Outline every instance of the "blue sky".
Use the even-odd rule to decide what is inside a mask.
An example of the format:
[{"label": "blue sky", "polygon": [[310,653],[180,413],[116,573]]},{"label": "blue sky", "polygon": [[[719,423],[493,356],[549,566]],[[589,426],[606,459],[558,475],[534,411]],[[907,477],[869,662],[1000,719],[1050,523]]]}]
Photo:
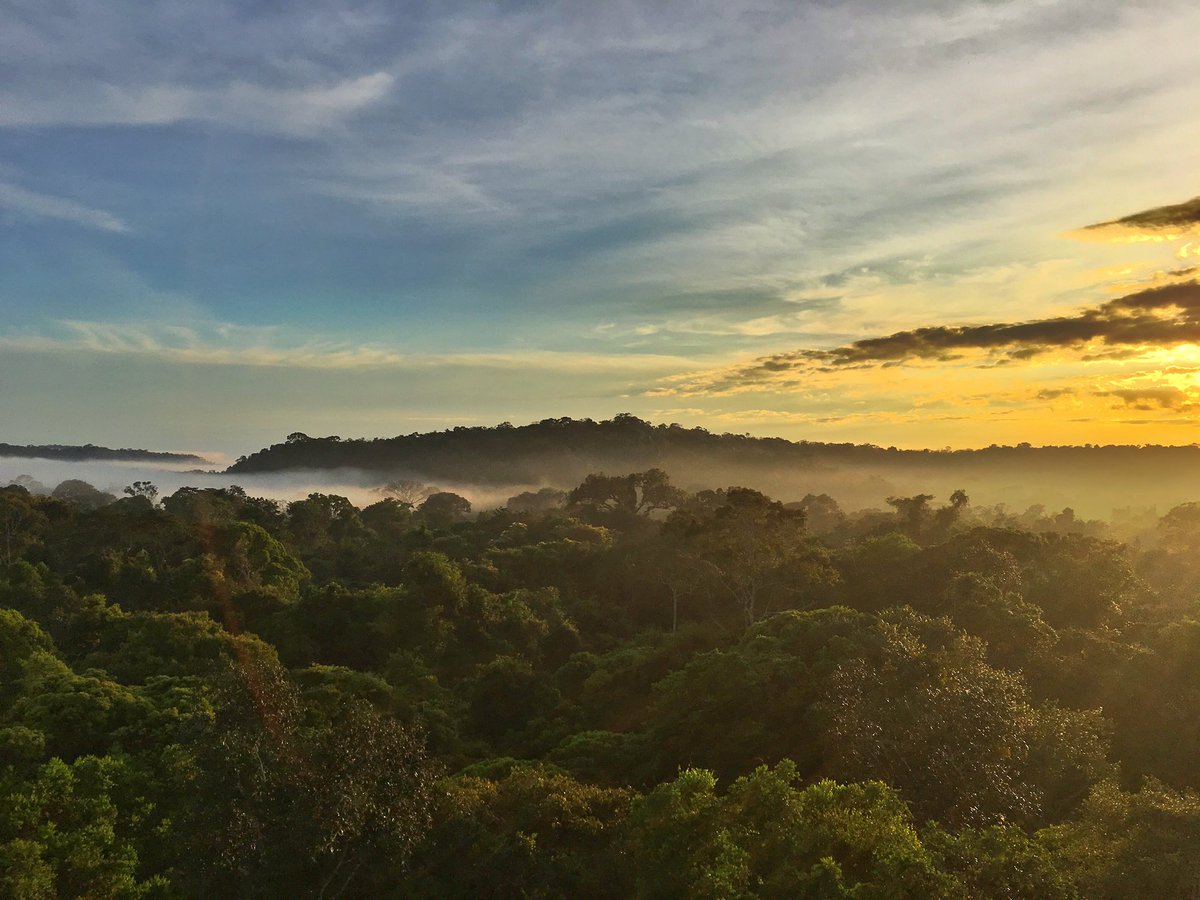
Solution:
[{"label": "blue sky", "polygon": [[1159,407],[1126,424],[1093,399],[1047,425],[1045,403],[1031,400],[1048,383],[1095,399],[1161,373],[1165,360],[1088,369],[1077,353],[986,383],[981,366],[953,371],[963,390],[946,390],[946,368],[803,379],[717,392],[705,373],[741,371],[748,361],[931,325],[1027,321],[1102,302],[1134,272],[1146,279],[1190,254],[1187,234],[1115,243],[1064,240],[1064,232],[1197,194],[1200,9],[1193,3],[1047,2],[402,3],[149,3],[0,0],[0,409],[6,442],[86,442],[246,452],[294,430],[367,436],[558,415],[609,416],[620,411],[733,431],[917,446],[1019,440],[1029,429],[1056,439],[1086,440],[1089,433],[1169,435],[1185,410]]}]

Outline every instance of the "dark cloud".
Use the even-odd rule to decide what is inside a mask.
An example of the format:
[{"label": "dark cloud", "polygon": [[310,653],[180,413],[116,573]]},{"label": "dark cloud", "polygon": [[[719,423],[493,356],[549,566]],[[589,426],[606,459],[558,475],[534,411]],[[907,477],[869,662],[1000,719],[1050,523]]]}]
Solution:
[{"label": "dark cloud", "polygon": [[1162,229],[1200,224],[1200,197],[1196,197],[1183,203],[1158,207],[1143,211],[1118,219],[1089,226],[1088,230],[1107,228],[1117,226],[1137,228]]},{"label": "dark cloud", "polygon": [[1056,389],[1043,389],[1037,392],[1034,399],[1043,400],[1054,400],[1066,396],[1070,396],[1076,393],[1074,389],[1068,388],[1058,388]]},{"label": "dark cloud", "polygon": [[1194,425],[1196,420],[1190,417],[1150,417],[1152,418],[1130,419],[1116,419],[1116,423],[1124,425],[1152,425],[1156,426],[1167,425]]},{"label": "dark cloud", "polygon": [[1181,389],[1169,387],[1123,389],[1099,392],[1096,396],[1116,397],[1123,401],[1124,405],[1138,410],[1147,411],[1158,409],[1178,410],[1190,405],[1188,397]]},{"label": "dark cloud", "polygon": [[787,373],[832,372],[858,368],[889,367],[916,360],[942,362],[959,359],[965,351],[983,351],[1003,362],[1026,361],[1046,352],[1092,345],[1092,355],[1105,358],[1138,352],[1134,349],[1148,345],[1167,346],[1200,341],[1200,281],[1189,281],[1141,290],[1070,315],[1019,322],[962,326],[935,325],[862,340],[837,348],[798,350],[760,358],[744,366],[685,381],[673,391],[680,393],[719,393],[778,382]]}]

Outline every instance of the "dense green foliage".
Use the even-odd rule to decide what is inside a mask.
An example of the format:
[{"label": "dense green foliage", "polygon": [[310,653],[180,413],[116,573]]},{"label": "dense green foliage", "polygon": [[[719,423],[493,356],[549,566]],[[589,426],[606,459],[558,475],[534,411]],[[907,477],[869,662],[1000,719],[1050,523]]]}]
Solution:
[{"label": "dense green foliage", "polygon": [[892,498],[890,510],[847,515],[826,496],[786,505],[745,487],[687,495],[654,469],[617,477],[593,473],[571,492],[526,491],[502,509],[473,516],[463,497],[396,481],[363,510],[341,497],[317,493],[283,507],[239,490],[186,488],[159,500],[152,484],[137,482],[118,500],[76,483],[45,497],[11,485],[0,492],[0,892],[13,897],[603,897],[1038,898],[1194,897],[1200,856],[1200,562],[1200,506],[1178,506],[1132,545],[1107,539],[1073,517],[974,510],[961,492],[939,508],[928,495]]}]

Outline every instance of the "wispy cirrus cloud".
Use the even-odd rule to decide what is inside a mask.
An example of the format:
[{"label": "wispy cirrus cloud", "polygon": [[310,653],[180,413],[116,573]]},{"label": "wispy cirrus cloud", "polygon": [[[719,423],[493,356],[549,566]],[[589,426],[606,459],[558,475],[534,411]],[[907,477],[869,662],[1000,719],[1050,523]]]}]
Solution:
[{"label": "wispy cirrus cloud", "polygon": [[291,87],[270,87],[239,80],[220,87],[198,87],[174,84],[134,85],[99,84],[82,88],[68,97],[0,94],[0,127],[148,126],[188,122],[219,124],[251,131],[277,132],[292,135],[311,135],[335,125],[356,112],[382,100],[394,86],[394,76],[381,71],[333,82]]},{"label": "wispy cirrus cloud", "polygon": [[108,212],[85,205],[72,200],[31,191],[12,184],[0,183],[0,209],[6,209],[31,218],[66,221],[89,228],[116,233],[128,232],[130,228],[122,219]]},{"label": "wispy cirrus cloud", "polygon": [[[1196,14],[1191,5],[1173,0],[1157,10],[1107,2],[1021,0],[924,4],[724,2],[640,4],[578,8],[548,4],[387,7],[303,2],[276,7],[160,0],[151,15],[134,3],[89,4],[80,0],[17,0],[13,26],[0,36],[1,80],[0,127],[191,125],[304,137],[311,146],[244,161],[287,203],[250,211],[276,228],[311,228],[289,216],[299,194],[356,206],[355,234],[373,230],[402,244],[414,224],[469,250],[437,274],[446,294],[468,273],[478,293],[503,291],[513,312],[542,312],[549,298],[564,298],[555,314],[566,318],[600,303],[652,325],[667,302],[688,305],[698,319],[730,292],[757,292],[762,301],[743,310],[730,303],[716,337],[762,336],[798,283],[883,259],[944,257],[941,271],[1010,263],[1026,225],[1081,205],[1091,181],[1111,183],[1130,155],[1120,147],[1081,170],[1076,147],[1113,135],[1115,119],[1150,150],[1185,143],[1188,124],[1168,115],[1200,73],[1200,63],[1179,35]],[[1157,49],[1118,77],[1110,63],[1148,45]],[[1046,186],[1070,182],[1070,197]]]},{"label": "wispy cirrus cloud", "polygon": [[682,357],[663,354],[586,354],[567,352],[518,350],[481,352],[413,352],[377,343],[322,339],[300,334],[286,327],[242,326],[229,323],[178,324],[68,320],[59,323],[58,334],[29,333],[0,336],[0,347],[42,353],[94,354],[101,356],[151,359],[184,365],[233,366],[325,371],[450,369],[455,368],[535,370],[602,373],[627,372],[633,375],[666,371],[689,362]]}]

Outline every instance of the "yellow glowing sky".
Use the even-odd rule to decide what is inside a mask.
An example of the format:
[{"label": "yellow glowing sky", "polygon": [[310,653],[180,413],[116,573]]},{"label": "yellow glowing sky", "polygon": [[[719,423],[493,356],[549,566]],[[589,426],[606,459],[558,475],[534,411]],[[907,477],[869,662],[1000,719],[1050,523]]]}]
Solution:
[{"label": "yellow glowing sky", "polygon": [[[1037,444],[1126,443],[1188,444],[1200,440],[1200,336],[1190,325],[1191,307],[1200,308],[1200,267],[1200,223],[1128,224],[1116,221],[1069,231],[1059,237],[1066,242],[1064,257],[1074,248],[1081,260],[1059,259],[1021,274],[1017,292],[1037,308],[1037,299],[1055,295],[1078,299],[1078,304],[1048,308],[1038,319],[1080,316],[1110,300],[1172,285],[1190,292],[1191,301],[1157,310],[1150,321],[1170,323],[1166,336],[1149,342],[1115,342],[1104,337],[1042,346],[1027,358],[1008,354],[1009,347],[960,346],[933,357],[887,358],[839,366],[801,360],[763,372],[757,365],[776,356],[739,359],[728,365],[668,376],[648,392],[657,399],[683,401],[658,411],[665,417],[703,419],[710,416],[736,430],[864,441],[906,447],[975,446],[1026,441]],[[980,316],[977,306],[974,315],[928,323],[896,319],[901,334],[927,327],[1023,323],[1025,319]],[[956,279],[948,288],[960,294],[972,292],[971,279]],[[1100,256],[1112,261],[1081,268],[1077,262]],[[893,288],[881,297],[905,305]],[[1192,201],[1191,217],[1200,217],[1200,203]],[[929,284],[913,287],[928,299]],[[895,332],[884,330],[861,337],[883,337]],[[726,404],[714,412],[713,402]]]}]

